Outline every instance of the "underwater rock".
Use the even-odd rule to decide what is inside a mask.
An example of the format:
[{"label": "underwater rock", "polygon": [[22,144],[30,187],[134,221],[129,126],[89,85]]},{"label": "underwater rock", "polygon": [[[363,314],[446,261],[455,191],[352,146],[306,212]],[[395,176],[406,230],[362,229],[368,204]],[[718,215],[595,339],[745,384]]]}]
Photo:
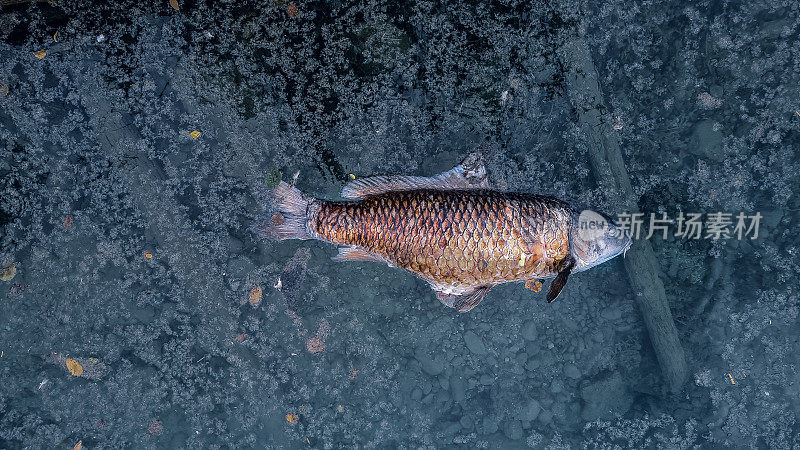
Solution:
[{"label": "underwater rock", "polygon": [[464,340],[466,345],[470,352],[476,355],[483,355],[487,353],[485,346],[481,338],[472,331],[468,331],[464,333]]},{"label": "underwater rock", "polygon": [[609,419],[620,416],[626,413],[630,407],[633,400],[627,389],[622,377],[619,373],[614,373],[606,377],[586,385],[581,388],[581,395],[585,403],[581,415],[584,420],[589,421],[600,419]]},{"label": "underwater rock", "polygon": [[714,161],[720,161],[724,159],[725,153],[722,144],[722,134],[713,120],[706,120],[697,124],[694,128],[690,146],[688,147],[689,151],[698,156],[708,158]]},{"label": "underwater rock", "polygon": [[536,419],[539,414],[541,410],[541,406],[539,402],[534,399],[530,399],[527,403],[520,407],[517,415],[520,420],[525,421],[532,421]]},{"label": "underwater rock", "polygon": [[537,336],[536,324],[532,321],[528,321],[523,325],[521,332],[523,338],[529,341],[533,341],[536,340]]}]

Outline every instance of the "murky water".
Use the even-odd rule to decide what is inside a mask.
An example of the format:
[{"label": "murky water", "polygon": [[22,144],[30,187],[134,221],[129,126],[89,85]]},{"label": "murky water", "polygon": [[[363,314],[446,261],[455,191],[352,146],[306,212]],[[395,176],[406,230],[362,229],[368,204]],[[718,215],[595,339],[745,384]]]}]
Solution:
[{"label": "murky water", "polygon": [[[800,445],[800,376],[798,372],[798,131],[800,127],[798,8],[794,2],[604,3],[459,3],[177,2],[0,2],[0,448],[335,448],[678,448],[701,447],[792,448]],[[375,174],[433,175],[448,169],[474,150],[482,151],[490,181],[497,189],[552,195],[641,223],[641,234],[628,255],[574,275],[553,304],[519,284],[496,286],[476,309],[461,315],[442,305],[426,283],[404,271],[373,263],[332,263],[335,247],[316,241],[267,242],[254,236],[248,226],[262,211],[265,187],[298,172],[297,186],[318,197],[336,199],[347,179]]]}]

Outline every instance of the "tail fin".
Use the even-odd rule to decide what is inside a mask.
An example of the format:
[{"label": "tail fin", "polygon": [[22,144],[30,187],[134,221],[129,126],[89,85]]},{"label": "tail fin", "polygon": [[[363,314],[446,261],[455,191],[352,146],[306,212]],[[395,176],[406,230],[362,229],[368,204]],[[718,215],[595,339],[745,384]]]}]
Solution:
[{"label": "tail fin", "polygon": [[286,182],[280,182],[276,187],[268,191],[266,201],[266,212],[251,225],[251,230],[261,237],[273,240],[298,239],[309,239],[313,238],[307,226],[311,203],[313,199]]}]

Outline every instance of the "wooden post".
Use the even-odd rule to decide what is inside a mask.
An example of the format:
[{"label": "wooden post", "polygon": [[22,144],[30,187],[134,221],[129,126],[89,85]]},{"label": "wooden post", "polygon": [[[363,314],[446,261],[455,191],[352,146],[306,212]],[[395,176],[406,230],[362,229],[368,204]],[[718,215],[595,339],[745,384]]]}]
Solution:
[{"label": "wooden post", "polygon": [[[594,176],[614,206],[632,213],[638,212],[638,206],[629,179],[618,141],[612,130],[612,119],[604,105],[602,93],[599,87],[597,73],[587,44],[580,30],[568,38],[559,48],[558,55],[566,69],[565,78],[569,95],[588,140],[588,151]],[[625,266],[662,372],[662,376],[671,392],[676,393],[680,391],[686,378],[686,364],[684,354],[666,297],[664,285],[659,277],[661,270],[649,240],[639,239],[635,241],[625,257]]]}]

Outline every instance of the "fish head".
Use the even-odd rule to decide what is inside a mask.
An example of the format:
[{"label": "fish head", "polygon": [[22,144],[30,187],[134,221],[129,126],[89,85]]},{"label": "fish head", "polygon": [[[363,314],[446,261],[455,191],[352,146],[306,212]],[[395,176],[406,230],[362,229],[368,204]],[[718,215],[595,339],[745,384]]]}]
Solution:
[{"label": "fish head", "polygon": [[576,261],[576,271],[581,271],[598,265],[626,252],[630,247],[632,243],[630,232],[622,227],[609,216],[591,210],[585,209],[573,215],[572,225],[570,235],[570,247],[572,255]]}]

